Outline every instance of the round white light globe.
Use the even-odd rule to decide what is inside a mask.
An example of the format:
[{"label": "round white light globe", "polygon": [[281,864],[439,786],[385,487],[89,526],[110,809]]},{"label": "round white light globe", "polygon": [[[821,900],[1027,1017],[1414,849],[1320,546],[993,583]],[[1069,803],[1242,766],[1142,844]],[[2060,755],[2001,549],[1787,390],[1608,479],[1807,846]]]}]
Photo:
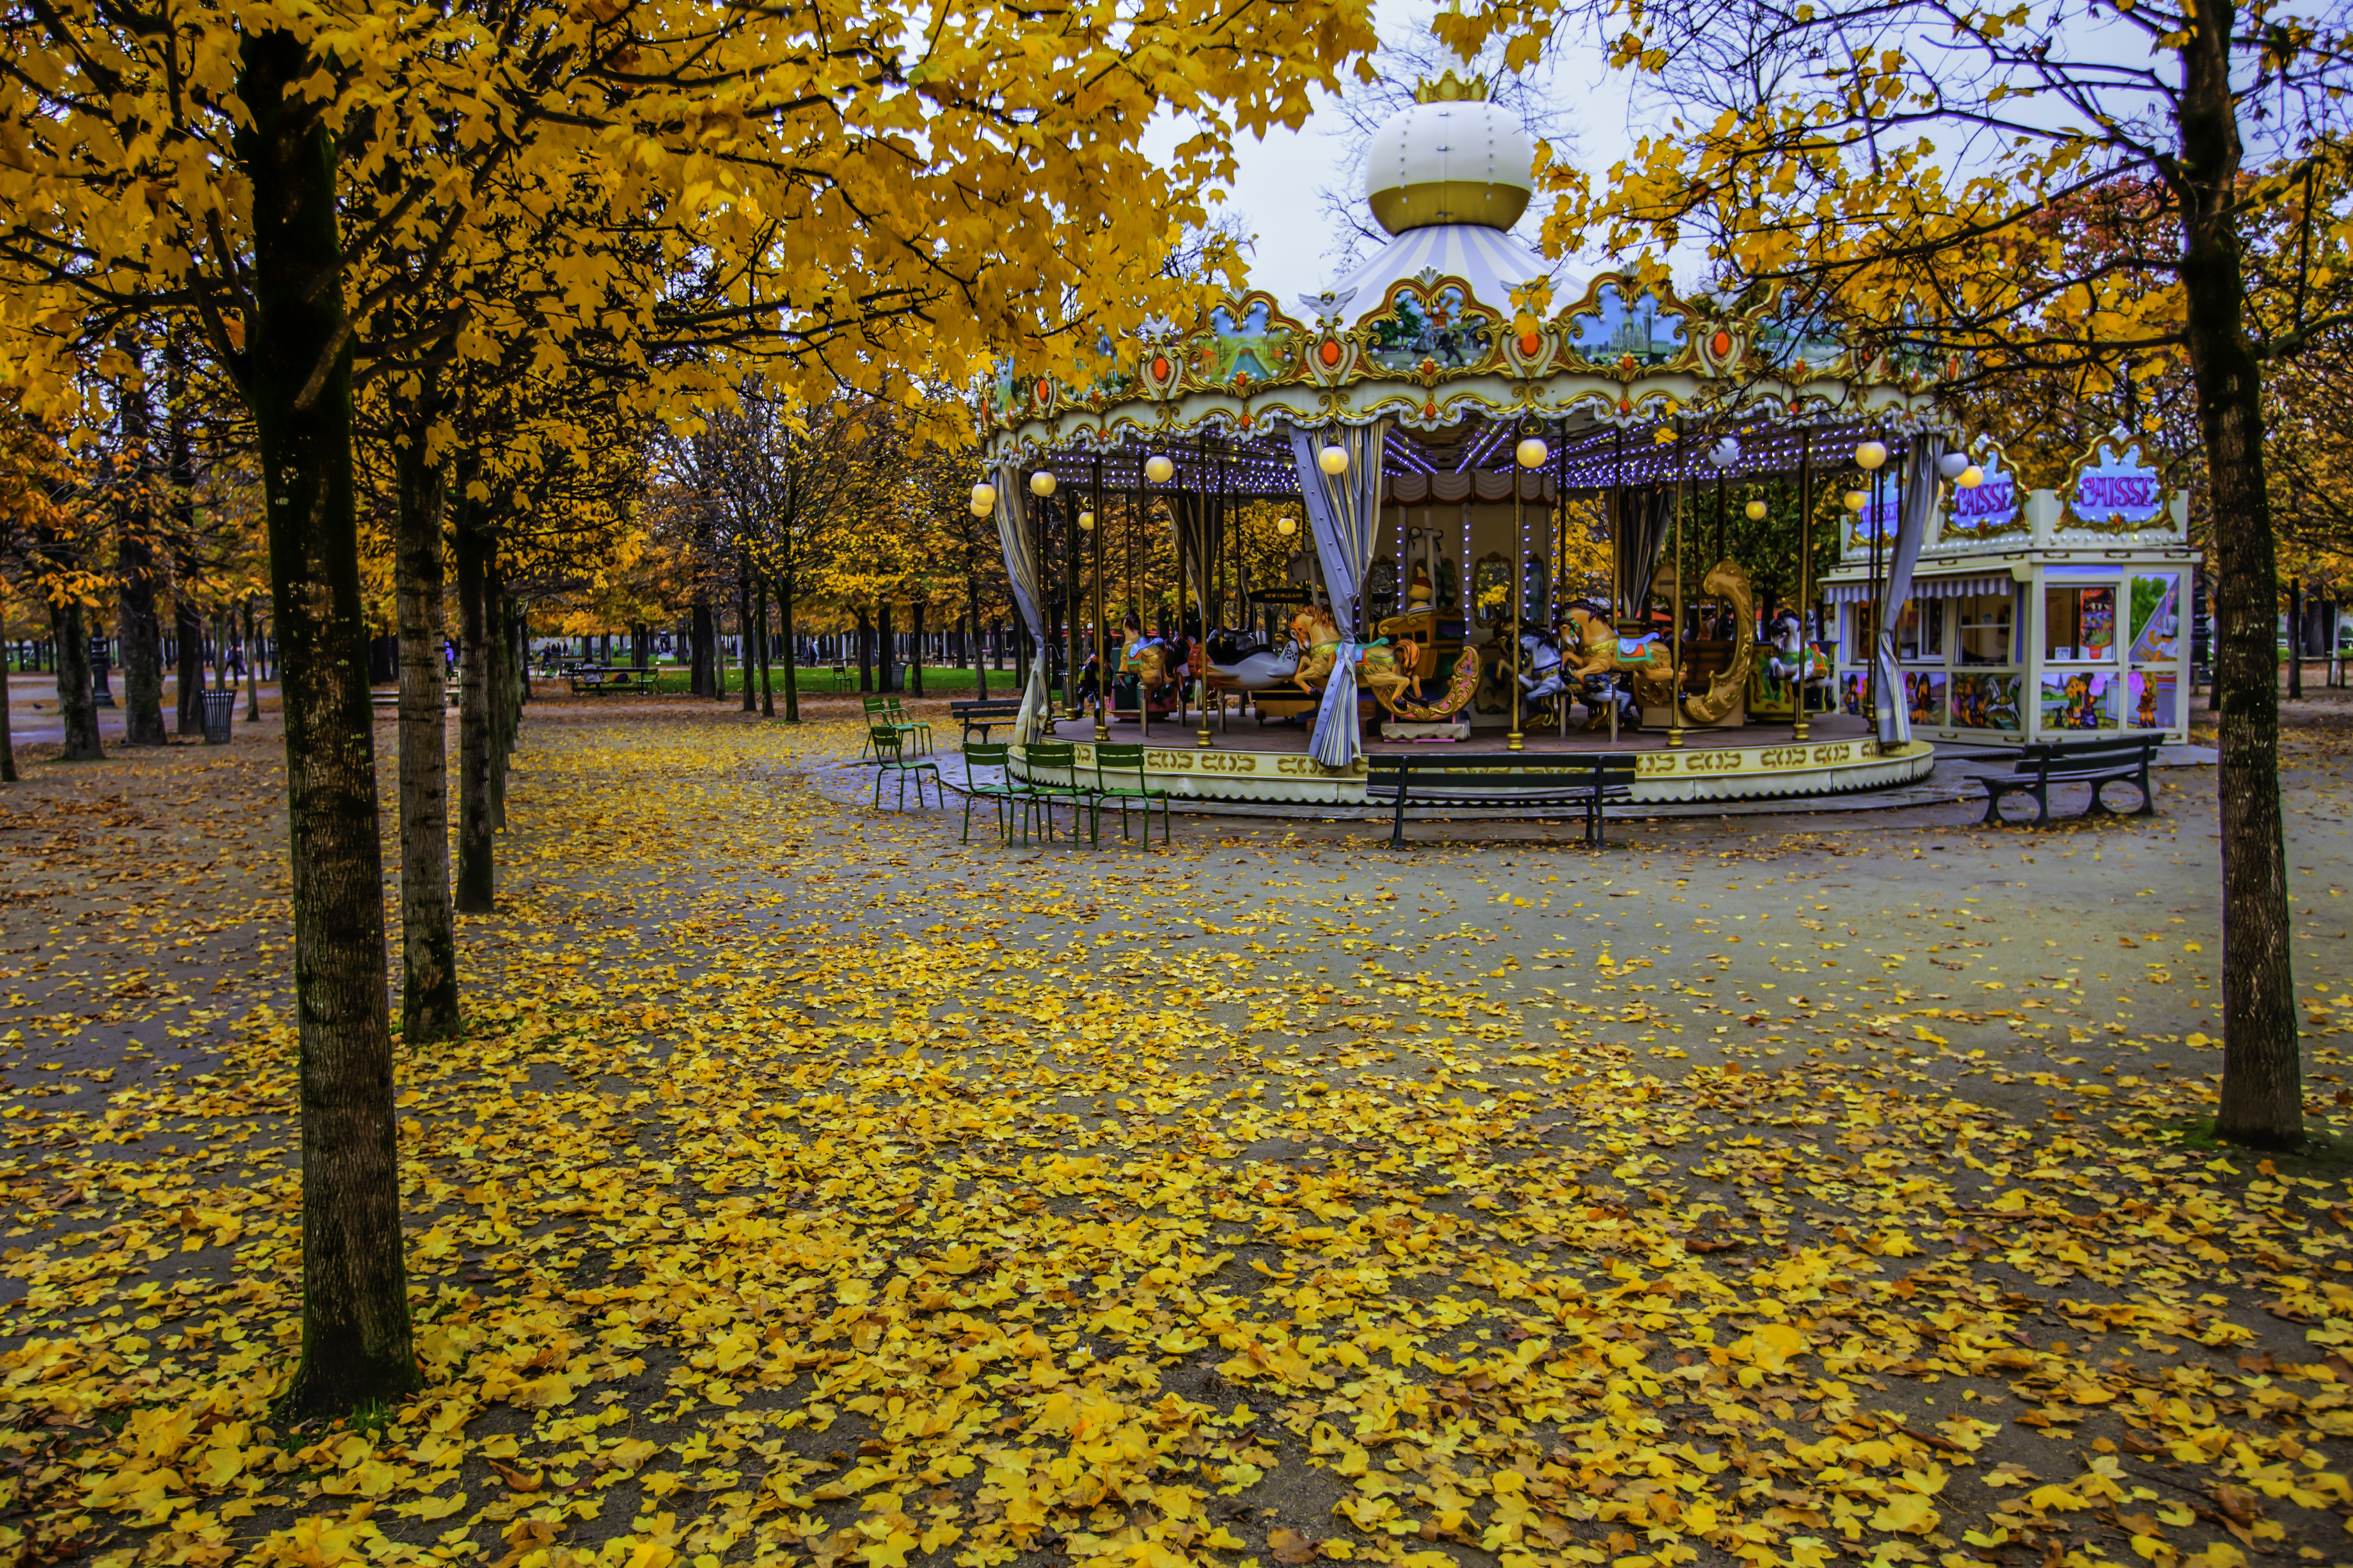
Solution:
[{"label": "round white light globe", "polygon": [[1147,458],[1144,466],[1145,476],[1150,482],[1157,484],[1167,482],[1174,475],[1174,462],[1165,455],[1155,454]]},{"label": "round white light globe", "polygon": [[1052,496],[1056,489],[1056,478],[1050,469],[1039,469],[1030,476],[1029,485],[1032,494],[1041,499]]},{"label": "round white light globe", "polygon": [[1546,444],[1539,437],[1530,437],[1521,440],[1515,447],[1515,460],[1520,467],[1530,469],[1539,468],[1546,460],[1550,453]]},{"label": "round white light globe", "polygon": [[1945,453],[1938,460],[1938,469],[1941,476],[1949,480],[1957,479],[1960,474],[1970,466],[1970,460],[1966,451],[1955,450]]},{"label": "round white light globe", "polygon": [[1349,458],[1345,448],[1335,444],[1323,448],[1318,457],[1318,466],[1324,474],[1335,478],[1345,473],[1349,466]]},{"label": "round white light globe", "polygon": [[1095,518],[1092,510],[1083,510],[1078,515],[1077,523],[1082,531],[1092,532],[1095,526]]},{"label": "round white light globe", "polygon": [[983,515],[997,503],[997,490],[992,484],[984,482],[974,485],[971,493],[971,503],[976,515]]},{"label": "round white light globe", "polygon": [[1745,514],[1751,521],[1764,521],[1768,512],[1768,507],[1763,500],[1751,500],[1746,504]]},{"label": "round white light globe", "polygon": [[1887,461],[1888,448],[1882,443],[1875,440],[1867,440],[1858,446],[1855,451],[1855,462],[1865,470],[1877,470]]},{"label": "round white light globe", "polygon": [[1869,498],[1865,492],[1858,489],[1846,491],[1842,499],[1846,508],[1850,512],[1861,513],[1868,503]]}]

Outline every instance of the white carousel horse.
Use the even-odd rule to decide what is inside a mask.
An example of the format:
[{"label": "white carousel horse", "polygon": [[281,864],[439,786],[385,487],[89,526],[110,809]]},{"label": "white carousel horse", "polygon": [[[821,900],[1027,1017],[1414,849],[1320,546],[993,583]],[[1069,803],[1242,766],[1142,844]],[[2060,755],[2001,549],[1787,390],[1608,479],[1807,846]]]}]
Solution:
[{"label": "white carousel horse", "polygon": [[1622,726],[1633,698],[1612,676],[1606,674],[1579,678],[1570,671],[1559,646],[1539,633],[1527,632],[1520,639],[1528,672],[1519,676],[1526,702],[1532,705],[1571,692],[1568,700],[1581,702],[1587,708],[1592,723],[1599,724],[1605,712],[1604,702],[1612,703],[1620,710]]},{"label": "white carousel horse", "polygon": [[1773,650],[1764,659],[1766,674],[1776,682],[1797,682],[1802,687],[1820,687],[1828,684],[1832,670],[1826,654],[1805,640],[1799,616],[1786,610],[1776,616],[1768,627],[1767,644]]}]

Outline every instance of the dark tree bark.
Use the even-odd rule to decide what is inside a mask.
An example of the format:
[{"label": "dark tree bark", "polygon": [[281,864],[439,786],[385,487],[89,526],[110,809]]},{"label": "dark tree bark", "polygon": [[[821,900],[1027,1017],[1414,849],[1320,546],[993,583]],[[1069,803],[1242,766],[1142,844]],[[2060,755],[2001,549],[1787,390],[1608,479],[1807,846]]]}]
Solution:
[{"label": "dark tree bark", "polygon": [[248,706],[247,718],[248,722],[258,721],[261,716],[259,697],[259,688],[260,677],[260,646],[253,601],[248,597],[243,603],[244,637],[247,652],[246,665]]},{"label": "dark tree bark", "polygon": [[772,720],[776,717],[769,626],[769,584],[765,574],[755,574],[753,587],[758,643],[761,693],[761,710],[764,720]]},{"label": "dark tree bark", "polygon": [[164,745],[168,738],[160,706],[163,679],[161,632],[156,607],[157,568],[153,551],[153,480],[151,414],[146,387],[142,382],[120,388],[119,418],[123,448],[116,510],[119,604],[123,667],[124,744],[133,746]]},{"label": "dark tree bark", "polygon": [[876,620],[876,636],[878,669],[877,689],[881,693],[894,693],[900,689],[893,630],[892,605],[886,600],[878,606]]},{"label": "dark tree bark", "polygon": [[981,620],[976,590],[968,583],[968,596],[970,603],[969,619],[973,631],[971,659],[976,674],[976,699],[986,701],[988,696],[987,662],[981,637]]},{"label": "dark tree bark", "polygon": [[705,595],[699,592],[691,607],[691,661],[690,693],[695,697],[711,698],[714,696],[712,672],[716,661],[712,609]]},{"label": "dark tree bark", "polygon": [[2216,1133],[2226,1141],[2277,1151],[2304,1142],[2299,1035],[2293,994],[2289,909],[2278,776],[2278,678],[2274,640],[2276,563],[2265,479],[2261,372],[2246,332],[2244,279],[2235,208],[2242,156],[2231,74],[2232,7],[2213,19],[2202,16],[2183,50],[2184,79],[2179,111],[2180,160],[2170,172],[2182,216],[2185,329],[2210,473],[2213,533],[2220,563],[2215,584],[2216,684],[2221,696],[2219,786],[2223,889],[2223,1072]]},{"label": "dark tree bark", "polygon": [[493,833],[505,830],[505,779],[520,716],[509,605],[499,554],[497,532],[491,533],[488,542],[484,598],[486,675],[491,693],[491,743],[489,751],[488,795],[490,825]]},{"label": "dark tree bark", "polygon": [[858,688],[862,694],[875,691],[873,675],[871,638],[872,628],[868,610],[861,605],[856,611],[856,637],[860,676]]},{"label": "dark tree bark", "polygon": [[361,656],[364,642],[352,467],[350,352],[344,328],[334,144],[301,88],[317,65],[292,33],[249,33],[241,46],[238,93],[252,120],[235,133],[236,158],[251,183],[255,317],[242,375],[262,466],[277,631],[282,640],[300,1055],[304,1282],[301,1361],[283,1399],[290,1412],[343,1412],[405,1395],[423,1384],[413,1349],[403,1255],[371,700]]},{"label": "dark tree bark", "polygon": [[923,663],[925,604],[919,596],[912,604],[910,612],[912,653],[908,665],[907,689],[910,695],[918,698],[923,697]]},{"label": "dark tree bark", "polygon": [[799,722],[797,704],[797,650],[794,616],[794,573],[789,563],[776,580],[780,624],[782,628],[786,721]]},{"label": "dark tree bark", "polygon": [[176,667],[175,728],[182,737],[201,734],[202,647],[202,615],[196,594],[199,568],[195,553],[194,457],[189,429],[185,345],[177,331],[167,331],[164,342],[166,414],[166,478],[174,539],[174,587]]},{"label": "dark tree bark", "polygon": [[395,453],[396,593],[399,658],[398,783],[403,1036],[407,1044],[454,1037],[460,1028],[448,844],[446,699],[441,642],[446,632],[440,473],[423,457],[424,425],[433,416],[429,408]]},{"label": "dark tree bark", "polygon": [[69,599],[63,605],[51,604],[50,623],[58,647],[57,683],[64,737],[63,761],[103,761],[92,688],[85,610],[79,600]]},{"label": "dark tree bark", "polygon": [[490,758],[493,744],[491,673],[486,666],[492,640],[486,614],[486,544],[480,510],[465,497],[470,470],[462,467],[450,490],[454,522],[453,553],[459,601],[460,675],[458,862],[454,898],[459,911],[488,914],[494,907],[494,876],[490,805]]},{"label": "dark tree bark", "polygon": [[9,670],[5,658],[0,658],[0,783],[16,783],[19,779],[11,734],[8,682]]},{"label": "dark tree bark", "polygon": [[754,653],[765,664],[765,647],[754,648],[754,631],[751,611],[751,586],[748,568],[739,562],[737,586],[737,610],[743,676],[741,700],[741,711],[756,712],[756,696],[754,689]]}]

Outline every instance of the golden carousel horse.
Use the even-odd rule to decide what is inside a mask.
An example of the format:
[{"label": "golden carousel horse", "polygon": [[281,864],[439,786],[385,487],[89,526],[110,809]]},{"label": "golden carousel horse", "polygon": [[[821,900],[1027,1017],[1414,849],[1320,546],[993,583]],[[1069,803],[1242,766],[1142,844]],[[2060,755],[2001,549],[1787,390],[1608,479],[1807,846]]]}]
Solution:
[{"label": "golden carousel horse", "polygon": [[[1320,693],[1327,685],[1335,669],[1343,638],[1328,612],[1312,605],[1302,608],[1290,621],[1290,635],[1300,650],[1293,683],[1304,693]],[[1396,698],[1413,689],[1415,681],[1399,671],[1396,650],[1385,645],[1359,645],[1356,650],[1357,682],[1394,712]]]}]

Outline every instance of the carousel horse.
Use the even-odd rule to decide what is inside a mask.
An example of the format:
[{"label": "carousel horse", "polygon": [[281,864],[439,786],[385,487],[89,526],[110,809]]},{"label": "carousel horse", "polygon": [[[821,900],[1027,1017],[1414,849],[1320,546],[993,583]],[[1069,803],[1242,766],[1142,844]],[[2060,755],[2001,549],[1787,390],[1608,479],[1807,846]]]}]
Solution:
[{"label": "carousel horse", "polygon": [[1300,609],[1290,621],[1291,639],[1300,651],[1292,681],[1304,693],[1316,694],[1327,684],[1335,668],[1341,635],[1327,611],[1310,605]]},{"label": "carousel horse", "polygon": [[1435,703],[1426,704],[1406,698],[1381,694],[1381,701],[1399,719],[1418,722],[1440,722],[1452,720],[1469,705],[1480,682],[1480,663],[1478,648],[1465,646],[1460,653],[1446,692]]},{"label": "carousel horse", "polygon": [[1589,604],[1570,605],[1567,612],[1577,637],[1576,655],[1568,663],[1567,675],[1581,681],[1612,676],[1664,680],[1670,679],[1672,667],[1672,651],[1662,636],[1652,633],[1630,639],[1619,637],[1614,626]]},{"label": "carousel horse", "polygon": [[1767,644],[1773,650],[1763,658],[1764,674],[1776,683],[1793,683],[1802,689],[1825,686],[1831,679],[1831,665],[1824,650],[1804,640],[1800,620],[1794,612],[1782,611],[1768,624]]},{"label": "carousel horse", "polygon": [[[1138,709],[1168,695],[1172,699],[1183,656],[1176,647],[1159,638],[1139,637],[1126,645],[1121,663],[1121,674],[1134,679]],[[1164,705],[1174,707],[1173,700]]]}]

